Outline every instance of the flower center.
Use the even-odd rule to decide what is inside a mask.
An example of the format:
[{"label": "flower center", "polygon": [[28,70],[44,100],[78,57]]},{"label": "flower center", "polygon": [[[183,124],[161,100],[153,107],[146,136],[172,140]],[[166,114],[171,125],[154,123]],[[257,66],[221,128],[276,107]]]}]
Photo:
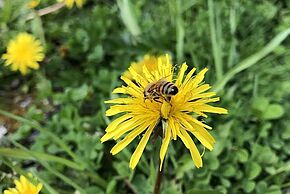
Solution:
[{"label": "flower center", "polygon": [[26,60],[32,57],[31,54],[31,52],[27,46],[23,45],[21,45],[18,49],[17,51],[18,57],[22,59],[22,60]]},{"label": "flower center", "polygon": [[171,111],[171,104],[164,100],[161,106],[161,115],[164,119],[168,119],[169,116]]}]

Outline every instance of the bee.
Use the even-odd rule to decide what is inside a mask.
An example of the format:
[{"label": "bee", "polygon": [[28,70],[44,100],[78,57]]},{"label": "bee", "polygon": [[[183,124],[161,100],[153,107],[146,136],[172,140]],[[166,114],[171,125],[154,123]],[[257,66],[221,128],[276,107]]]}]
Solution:
[{"label": "bee", "polygon": [[172,83],[163,78],[155,82],[148,84],[144,90],[144,101],[147,99],[154,100],[154,101],[162,103],[160,100],[162,98],[168,102],[170,101],[170,98],[178,93],[178,88]]}]

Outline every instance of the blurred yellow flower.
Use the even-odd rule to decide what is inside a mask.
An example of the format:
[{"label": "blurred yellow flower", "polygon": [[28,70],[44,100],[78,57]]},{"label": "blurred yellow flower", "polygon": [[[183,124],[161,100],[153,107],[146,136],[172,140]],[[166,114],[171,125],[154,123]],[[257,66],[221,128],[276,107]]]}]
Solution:
[{"label": "blurred yellow flower", "polygon": [[6,66],[10,66],[13,71],[19,70],[24,76],[27,72],[29,68],[36,69],[40,68],[38,62],[42,61],[44,58],[43,48],[39,40],[36,40],[32,35],[25,33],[19,33],[16,38],[12,40],[8,43],[7,52],[6,54],[3,54],[2,59],[6,60],[5,63]]},{"label": "blurred yellow flower", "polygon": [[[124,135],[126,136],[112,148],[111,152],[114,156],[134,140],[137,136],[143,134],[141,140],[131,158],[129,166],[133,169],[135,168],[153,131],[156,132],[160,123],[163,127],[163,138],[160,150],[160,161],[161,159],[160,170],[171,139],[176,140],[178,136],[184,144],[189,150],[192,158],[197,168],[202,167],[202,161],[200,153],[190,135],[195,136],[207,149],[212,150],[215,142],[215,140],[207,130],[212,128],[195,118],[198,116],[207,117],[206,113],[210,113],[227,114],[227,109],[216,107],[207,104],[207,103],[220,101],[214,92],[205,92],[211,88],[208,84],[203,84],[204,75],[207,71],[206,67],[194,77],[195,68],[191,69],[187,74],[185,73],[188,67],[184,62],[178,71],[176,76],[168,55],[166,55],[166,60],[162,60],[158,59],[157,65],[150,71],[146,64],[142,64],[142,73],[137,72],[136,68],[130,66],[129,71],[133,78],[134,82],[124,75],[120,77],[125,82],[127,86],[123,86],[115,89],[113,93],[127,94],[127,97],[109,100],[104,103],[117,104],[111,106],[106,112],[106,116],[121,115],[106,127],[106,133],[100,140],[104,142],[112,138],[116,141]],[[154,83],[160,79],[164,79],[169,82],[171,82],[178,88],[178,92],[168,100],[161,98],[157,101],[153,100],[144,100],[144,89],[150,84]]]},{"label": "blurred yellow flower", "polygon": [[[26,177],[21,175],[20,178],[20,180],[15,180],[14,182],[16,186],[15,188],[9,188],[9,189],[4,191],[4,194],[38,194],[42,188],[43,185],[39,183],[36,185],[35,185],[29,181]],[[32,179],[32,175],[28,175],[31,176]]]},{"label": "blurred yellow flower", "polygon": [[27,5],[29,9],[30,8],[32,9],[38,6],[40,2],[40,0],[30,0]]},{"label": "blurred yellow flower", "polygon": [[[137,73],[143,76],[144,76],[143,70],[142,69],[144,64],[148,70],[151,71],[152,71],[157,68],[158,62],[158,60],[161,60],[162,62],[166,62],[167,58],[166,55],[162,55],[158,57],[151,55],[148,54],[144,56],[143,59],[137,62],[133,62],[130,67],[134,69]],[[130,71],[127,71],[122,75],[132,80],[133,78],[132,73],[131,75]],[[171,61],[171,56],[169,60]]]},{"label": "blurred yellow flower", "polygon": [[81,8],[85,2],[85,0],[62,0],[66,5],[67,7],[71,9],[73,6],[75,2],[77,4],[75,5],[79,8]]}]

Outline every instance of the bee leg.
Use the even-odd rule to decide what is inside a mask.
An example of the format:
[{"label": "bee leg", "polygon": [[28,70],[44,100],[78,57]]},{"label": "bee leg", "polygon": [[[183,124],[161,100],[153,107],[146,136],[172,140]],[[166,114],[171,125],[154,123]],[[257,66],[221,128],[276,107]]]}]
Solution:
[{"label": "bee leg", "polygon": [[154,97],[153,96],[153,100],[156,102],[162,103],[162,101],[160,101],[158,96]]},{"label": "bee leg", "polygon": [[170,103],[171,97],[169,96],[163,96],[164,100],[169,103]]}]

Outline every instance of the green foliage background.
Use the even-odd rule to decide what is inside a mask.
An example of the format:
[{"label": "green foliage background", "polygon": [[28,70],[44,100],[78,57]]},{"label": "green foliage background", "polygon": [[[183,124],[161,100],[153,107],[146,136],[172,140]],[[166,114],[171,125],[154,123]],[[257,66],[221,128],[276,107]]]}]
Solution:
[{"label": "green foliage background", "polygon": [[[203,157],[204,167],[200,169],[195,168],[188,152],[180,141],[172,141],[165,163],[165,173],[161,194],[227,193],[232,194],[246,193],[271,194],[290,193],[290,114],[290,40],[288,36],[290,32],[290,2],[286,0],[238,1],[188,0],[130,1],[126,0],[112,1],[87,1],[83,9],[71,9],[63,8],[53,13],[39,17],[35,16],[34,11],[26,8],[24,0],[3,0],[0,9],[0,54],[5,52],[8,41],[20,32],[31,32],[46,45],[46,58],[39,71],[34,71],[24,77],[2,65],[4,61],[0,61],[0,124],[5,125],[9,131],[0,141],[0,192],[9,187],[13,187],[13,179],[30,170],[44,185],[43,193],[73,193],[77,190],[81,193],[95,194],[108,193],[152,193],[158,162],[159,142],[148,145],[135,171],[130,170],[128,166],[129,160],[138,140],[116,156],[111,156],[109,152],[114,142],[100,144],[100,138],[111,119],[104,116],[105,109],[104,100],[117,97],[110,91],[123,83],[118,78],[132,62],[137,60],[147,53],[156,54],[171,53],[174,62],[179,64],[185,61],[191,67],[196,67],[200,70],[205,67],[211,69],[205,78],[222,99],[218,105],[229,109],[229,116],[212,115],[206,120],[214,129],[211,133],[217,140],[215,148],[212,152],[206,151]],[[43,0],[36,11],[56,3],[51,0]],[[34,15],[34,19],[26,20],[28,14]],[[29,105],[22,109],[19,104],[28,103]]]}]

